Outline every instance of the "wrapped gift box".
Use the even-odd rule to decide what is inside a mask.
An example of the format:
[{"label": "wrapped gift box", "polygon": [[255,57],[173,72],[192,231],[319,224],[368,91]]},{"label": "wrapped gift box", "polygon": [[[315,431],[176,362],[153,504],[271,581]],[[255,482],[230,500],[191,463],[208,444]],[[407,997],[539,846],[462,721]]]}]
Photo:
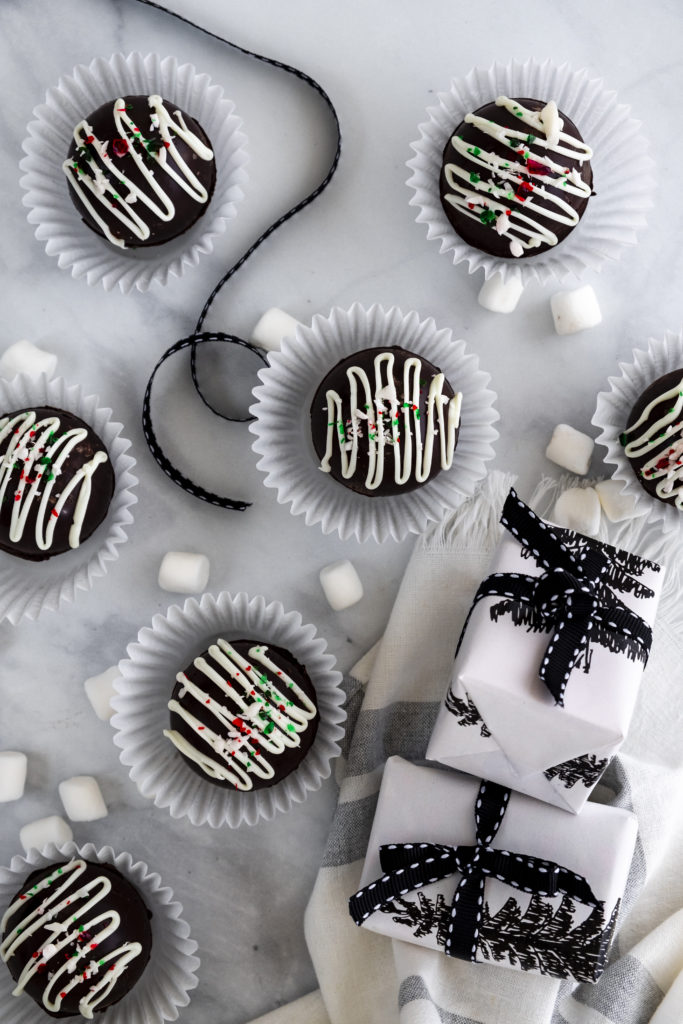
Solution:
[{"label": "wrapped gift box", "polygon": [[444,769],[417,766],[393,756],[386,764],[359,892],[350,898],[350,912],[356,923],[390,937],[405,940],[464,959],[593,983],[602,973],[629,870],[637,834],[637,819],[627,810],[591,803],[577,817],[499,786]]},{"label": "wrapped gift box", "polygon": [[[577,813],[626,735],[635,705],[664,575],[661,566],[624,551],[543,522],[512,491],[506,502],[502,520],[508,524],[494,557],[490,575],[480,587],[461,639],[449,689],[428,745],[427,758],[504,785]],[[538,673],[547,657],[555,658],[550,679],[545,682]]]}]

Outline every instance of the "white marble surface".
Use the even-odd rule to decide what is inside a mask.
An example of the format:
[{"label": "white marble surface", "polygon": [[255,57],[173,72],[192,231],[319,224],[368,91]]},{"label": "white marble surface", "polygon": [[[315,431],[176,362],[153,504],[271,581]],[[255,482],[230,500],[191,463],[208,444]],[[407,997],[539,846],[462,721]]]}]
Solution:
[{"label": "white marble surface", "polygon": [[[166,549],[205,551],[212,559],[210,590],[244,590],[280,600],[317,625],[344,670],[380,635],[413,543],[362,546],[328,537],[289,514],[261,485],[246,428],[224,425],[205,412],[191,391],[182,359],[165,373],[158,394],[165,439],[179,427],[208,430],[205,445],[171,446],[205,485],[255,501],[246,514],[223,512],[186,496],[160,473],[143,443],[139,414],[144,386],[157,356],[174,340],[188,333],[214,281],[258,233],[318,181],[329,157],[330,132],[321,104],[298,82],[232,52],[175,21],[129,0],[5,0],[0,7],[1,129],[0,188],[3,199],[0,270],[3,317],[0,347],[24,337],[59,355],[59,372],[102,398],[125,424],[138,460],[139,498],[129,542],[107,576],[62,612],[14,627],[0,623],[0,749],[23,749],[30,758],[25,798],[0,807],[0,862],[19,851],[18,830],[27,821],[60,811],[57,783],[76,774],[95,774],[111,812],[107,820],[74,826],[75,837],[128,850],[157,868],[182,902],[202,954],[201,983],[182,1021],[237,1024],[315,987],[303,936],[302,916],[334,806],[331,782],[288,815],[251,829],[211,831],[173,820],[141,798],[118,762],[109,726],[96,718],[83,692],[83,680],[119,660],[140,627],[171,602],[156,584],[159,561]],[[596,393],[633,348],[680,325],[681,223],[679,170],[683,163],[683,139],[677,125],[683,77],[680,6],[669,0],[600,4],[579,0],[565,8],[535,0],[522,6],[485,0],[476,6],[439,0],[426,4],[316,0],[169,0],[174,8],[243,45],[302,67],[322,82],[339,108],[345,147],[337,179],[321,199],[271,240],[220,296],[206,326],[246,334],[265,308],[277,305],[303,320],[357,300],[416,309],[469,340],[498,391],[502,433],[494,465],[516,472],[524,495],[543,473],[557,471],[542,455],[555,423],[564,421],[590,433]],[[644,119],[660,182],[648,229],[620,261],[586,278],[597,290],[604,318],[599,328],[563,339],[554,334],[548,299],[556,287],[529,286],[513,316],[488,314],[475,301],[481,281],[440,255],[408,205],[405,160],[432,96],[474,65],[535,55],[590,68]],[[67,276],[34,238],[21,203],[18,166],[26,125],[47,88],[81,61],[135,49],[174,55],[209,73],[235,102],[249,139],[249,190],[230,231],[219,238],[214,253],[177,283],[143,294],[106,293]],[[326,606],[317,578],[323,564],[350,557],[362,577],[366,597],[352,609],[336,614]],[[206,361],[217,377],[232,373],[232,358],[220,352]]]}]

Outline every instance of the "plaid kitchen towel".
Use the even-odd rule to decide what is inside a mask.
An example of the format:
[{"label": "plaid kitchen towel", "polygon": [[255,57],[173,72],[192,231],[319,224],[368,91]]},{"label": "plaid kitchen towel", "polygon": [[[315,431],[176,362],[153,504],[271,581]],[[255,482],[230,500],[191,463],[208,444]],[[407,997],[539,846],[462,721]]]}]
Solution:
[{"label": "plaid kitchen towel", "polygon": [[[488,965],[467,963],[357,928],[347,913],[348,897],[357,890],[386,757],[395,754],[420,762],[449,679],[458,636],[474,592],[486,572],[499,532],[498,518],[512,478],[493,472],[476,497],[418,539],[382,640],[346,677],[348,722],[345,749],[338,765],[339,799],[323,860],[306,913],[306,937],[321,988],[305,998],[270,1013],[253,1024],[677,1024],[683,1024],[683,604],[675,534],[664,539],[641,518],[616,525],[604,524],[599,538],[665,564],[667,572],[652,648],[629,737],[608,769],[593,797],[635,811],[639,821],[639,837],[607,971],[595,985],[577,984]],[[530,501],[536,512],[547,517],[559,492],[571,481],[543,481]]]}]

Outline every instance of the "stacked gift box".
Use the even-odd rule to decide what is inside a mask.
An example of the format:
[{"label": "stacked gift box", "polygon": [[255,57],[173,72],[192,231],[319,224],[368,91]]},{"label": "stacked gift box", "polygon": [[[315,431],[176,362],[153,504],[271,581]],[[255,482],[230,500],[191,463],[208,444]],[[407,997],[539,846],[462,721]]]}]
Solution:
[{"label": "stacked gift box", "polygon": [[637,837],[637,820],[630,811],[586,800],[626,736],[652,641],[652,628],[665,572],[656,563],[542,521],[511,490],[500,518],[505,529],[489,574],[477,590],[459,642],[451,680],[427,750],[427,759],[460,771],[416,766],[393,756],[387,761],[359,891],[349,900],[354,922],[394,938],[408,940],[455,957],[586,982],[595,982],[603,971]]}]

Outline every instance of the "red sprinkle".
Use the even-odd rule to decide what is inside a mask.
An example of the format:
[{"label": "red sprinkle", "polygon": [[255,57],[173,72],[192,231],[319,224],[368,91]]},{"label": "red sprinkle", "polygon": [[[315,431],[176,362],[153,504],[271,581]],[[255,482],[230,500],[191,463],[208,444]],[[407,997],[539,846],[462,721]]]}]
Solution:
[{"label": "red sprinkle", "polygon": [[118,157],[123,157],[129,152],[129,144],[127,140],[123,138],[117,138],[112,141],[112,147],[114,154]]}]

